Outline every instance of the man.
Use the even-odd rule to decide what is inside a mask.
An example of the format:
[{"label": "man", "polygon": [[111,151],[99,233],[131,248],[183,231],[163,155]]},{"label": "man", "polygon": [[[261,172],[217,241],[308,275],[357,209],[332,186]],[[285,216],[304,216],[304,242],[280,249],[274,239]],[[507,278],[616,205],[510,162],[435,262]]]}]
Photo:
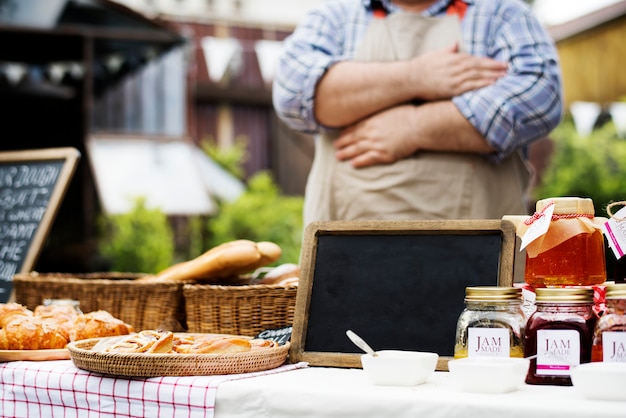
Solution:
[{"label": "man", "polygon": [[332,0],[310,12],[286,41],[273,90],[274,105],[279,117],[295,130],[317,134],[315,158],[305,193],[305,225],[314,220],[359,219],[486,219],[526,213],[524,199],[529,177],[526,162],[526,148],[532,142],[545,136],[559,123],[562,112],[562,94],[557,52],[550,38],[525,4],[517,0]]}]

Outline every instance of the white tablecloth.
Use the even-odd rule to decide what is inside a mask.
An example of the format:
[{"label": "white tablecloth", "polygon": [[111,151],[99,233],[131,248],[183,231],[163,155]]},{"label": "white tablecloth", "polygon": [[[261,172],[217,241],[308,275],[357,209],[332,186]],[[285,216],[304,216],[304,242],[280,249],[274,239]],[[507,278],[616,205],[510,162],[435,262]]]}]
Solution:
[{"label": "white tablecloth", "polygon": [[557,418],[626,417],[626,402],[601,401],[584,399],[575,387],[523,385],[518,391],[501,394],[474,394],[461,392],[451,381],[448,372],[437,372],[425,384],[413,387],[383,387],[370,384],[362,370],[310,367],[284,373],[250,379],[220,383],[217,392],[215,417],[220,418],[264,417],[283,418],[317,418],[417,417],[438,418],[448,417],[511,418]]},{"label": "white tablecloth", "polygon": [[425,384],[413,387],[387,387],[371,385],[361,369],[345,369],[309,367],[304,363],[290,364],[269,371],[239,375],[170,377],[128,379],[105,376],[77,369],[70,360],[54,361],[0,363],[0,417],[146,417],[283,418],[351,418],[392,418],[415,417],[438,418],[447,417],[510,418],[603,418],[626,417],[626,402],[585,400],[575,387],[523,385],[518,391],[502,394],[472,394],[462,392],[451,383],[449,372],[436,372]]}]

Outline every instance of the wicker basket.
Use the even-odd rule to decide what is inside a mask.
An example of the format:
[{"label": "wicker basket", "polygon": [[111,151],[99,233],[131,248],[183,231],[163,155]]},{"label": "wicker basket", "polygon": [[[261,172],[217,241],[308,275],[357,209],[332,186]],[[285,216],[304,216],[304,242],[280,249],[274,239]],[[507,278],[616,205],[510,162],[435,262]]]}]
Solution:
[{"label": "wicker basket", "polygon": [[275,348],[263,348],[246,352],[217,354],[177,354],[121,353],[95,352],[90,350],[100,339],[88,339],[68,344],[69,354],[76,367],[93,372],[119,376],[134,377],[179,376],[198,376],[247,373],[268,370],[278,367],[285,363],[290,346],[289,342]]},{"label": "wicker basket", "polygon": [[148,329],[166,328],[177,331],[185,330],[184,305],[181,283],[136,282],[134,279],[144,276],[143,274],[127,273],[92,273],[78,274],[56,273],[33,273],[16,274],[13,279],[16,301],[30,309],[42,304],[44,299],[72,299],[80,301],[80,309],[85,313],[100,310],[105,310],[115,317],[133,326],[136,331]]},{"label": "wicker basket", "polygon": [[297,286],[265,285],[252,285],[230,286],[185,284],[183,288],[187,324],[189,333],[215,333],[251,336],[255,336],[263,330],[292,325],[294,315]]}]

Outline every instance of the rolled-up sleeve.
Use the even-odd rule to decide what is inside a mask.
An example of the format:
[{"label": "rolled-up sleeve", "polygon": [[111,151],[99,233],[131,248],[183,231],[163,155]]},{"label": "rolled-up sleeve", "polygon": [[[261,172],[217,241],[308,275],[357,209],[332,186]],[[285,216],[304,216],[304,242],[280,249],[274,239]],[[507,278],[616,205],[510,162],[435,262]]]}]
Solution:
[{"label": "rolled-up sleeve", "polygon": [[481,50],[477,43],[470,47],[476,55],[486,55],[509,63],[508,73],[491,86],[469,92],[453,98],[454,103],[460,111],[496,151],[495,160],[501,160],[515,151],[524,148],[532,142],[548,135],[560,122],[562,115],[562,90],[560,69],[557,52],[554,44],[545,30],[530,12],[518,9],[510,9],[493,16],[477,16],[475,22],[479,24],[481,19],[491,18],[490,23],[485,25],[476,24],[475,28],[481,26],[485,28],[485,33],[475,33],[476,37],[484,36],[493,40],[491,43],[485,42],[485,50]]},{"label": "rolled-up sleeve", "polygon": [[[315,91],[318,81],[333,64],[346,59],[343,55],[343,33],[337,20],[331,16],[341,16],[341,11],[320,9],[310,12],[292,34],[285,40],[284,49],[281,55],[276,76],[273,85],[272,92],[273,106],[278,116],[292,129],[307,133],[317,132],[320,128],[314,116],[314,101]],[[326,8],[333,6],[325,4]]]}]

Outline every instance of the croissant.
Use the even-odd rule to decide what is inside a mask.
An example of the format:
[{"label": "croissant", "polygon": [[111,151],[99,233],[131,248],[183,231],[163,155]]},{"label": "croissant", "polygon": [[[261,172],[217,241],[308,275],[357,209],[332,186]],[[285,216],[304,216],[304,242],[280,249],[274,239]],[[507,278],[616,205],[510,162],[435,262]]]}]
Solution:
[{"label": "croissant", "polygon": [[114,317],[109,312],[102,310],[78,315],[75,320],[74,324],[69,333],[70,341],[75,341],[84,339],[124,335],[134,332],[132,325],[126,323],[119,319]]},{"label": "croissant", "polygon": [[24,316],[32,316],[33,312],[28,309],[24,306],[20,304],[16,303],[5,303],[0,305],[0,328],[4,328],[13,318],[15,315]]},{"label": "croissant", "polygon": [[45,321],[54,326],[69,342],[70,338],[70,332],[78,315],[78,313],[73,306],[67,305],[38,305],[35,309],[33,313],[36,316],[41,318]]},{"label": "croissant", "polygon": [[0,349],[9,350],[26,350],[49,349],[56,349],[65,348],[68,342],[64,335],[56,330],[53,325],[50,324],[38,317],[32,316],[14,315],[12,320],[7,323],[0,331]]},{"label": "croissant", "polygon": [[173,340],[173,333],[168,331],[159,331],[145,330],[135,334],[134,334],[112,345],[103,351],[107,352],[130,353],[167,353],[172,350]]}]

